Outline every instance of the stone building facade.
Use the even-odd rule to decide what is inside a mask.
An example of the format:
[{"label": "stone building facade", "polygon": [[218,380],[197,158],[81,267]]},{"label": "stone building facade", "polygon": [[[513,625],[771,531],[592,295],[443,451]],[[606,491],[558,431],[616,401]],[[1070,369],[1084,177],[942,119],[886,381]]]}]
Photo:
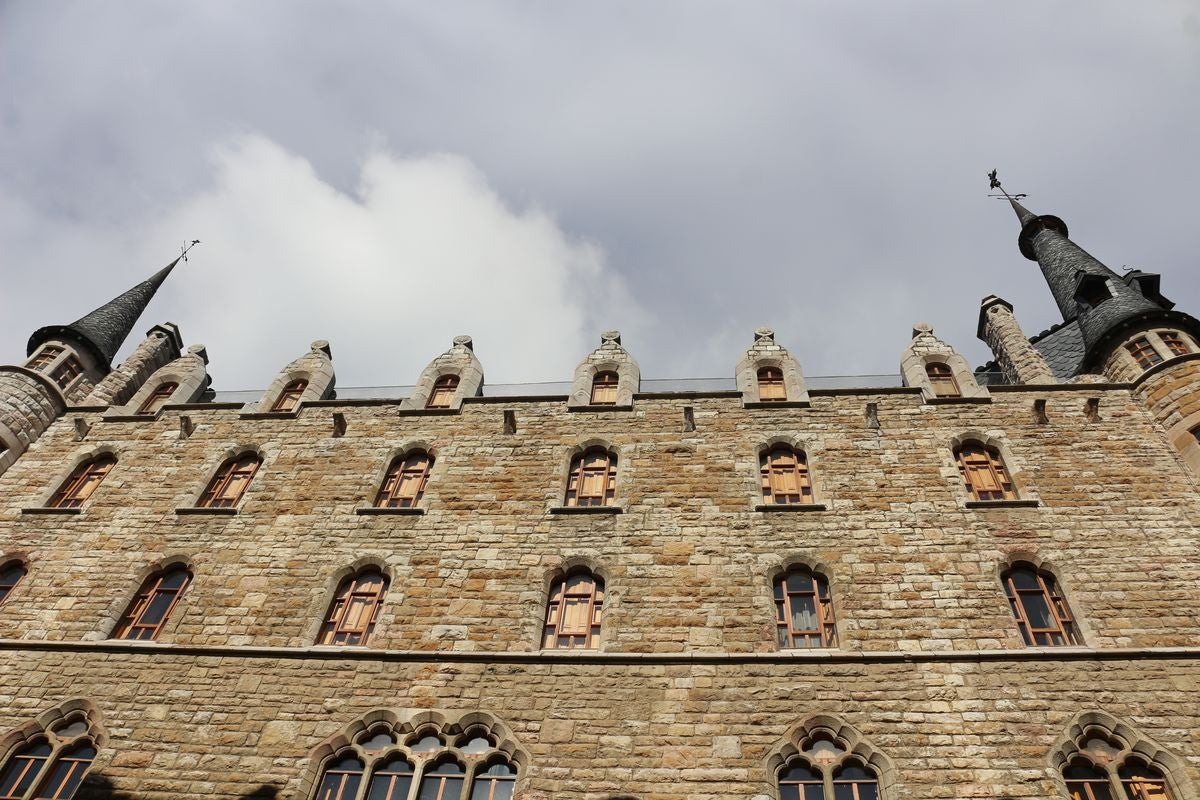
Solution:
[{"label": "stone building facade", "polygon": [[[213,400],[202,346],[186,350],[174,325],[156,326],[120,367],[110,362],[169,269],[73,324],[38,331],[25,364],[0,369],[0,797],[147,798],[723,800],[1005,798],[1200,798],[1200,490],[1196,479],[1200,399],[1200,324],[1158,295],[1156,276],[1117,276],[1071,242],[1061,219],[1031,214],[1016,204],[1022,252],[1040,263],[1065,319],[1041,337],[1024,337],[1007,302],[990,296],[981,309],[980,333],[998,360],[973,374],[952,347],[918,324],[895,387],[825,388],[806,384],[797,359],[761,328],[724,391],[644,391],[633,353],[610,331],[560,395],[489,394],[469,337],[461,337],[420,376],[417,393],[373,400],[337,397],[330,345],[316,341],[251,404]],[[74,356],[78,374],[55,372]]]}]

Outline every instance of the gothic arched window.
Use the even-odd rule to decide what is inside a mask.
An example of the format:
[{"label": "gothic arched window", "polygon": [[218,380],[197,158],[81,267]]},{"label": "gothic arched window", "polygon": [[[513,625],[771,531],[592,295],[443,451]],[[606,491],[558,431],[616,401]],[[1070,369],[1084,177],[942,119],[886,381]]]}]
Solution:
[{"label": "gothic arched window", "polygon": [[356,800],[362,783],[365,771],[365,765],[363,761],[353,755],[349,755],[338,760],[327,767],[322,776],[314,800]]},{"label": "gothic arched window", "polygon": [[13,751],[0,767],[0,800],[24,800],[41,799],[68,800],[74,796],[97,754],[96,745],[92,737],[91,726],[85,717],[72,716],[57,723],[52,730],[44,732],[35,739]]},{"label": "gothic arched window", "polygon": [[443,375],[437,379],[426,404],[426,408],[450,408],[455,393],[459,384],[459,377],[455,375]]},{"label": "gothic arched window", "polygon": [[827,579],[805,567],[797,567],[790,570],[775,581],[774,596],[777,614],[777,640],[780,649],[836,647],[836,630]]},{"label": "gothic arched window", "polygon": [[440,763],[425,772],[420,783],[419,796],[420,800],[458,800],[461,796],[466,777],[464,767],[455,760],[448,760]]},{"label": "gothic arched window", "polygon": [[292,381],[285,386],[270,409],[273,412],[291,412],[296,408],[308,386],[308,381],[305,379],[298,379]]},{"label": "gothic arched window", "polygon": [[12,560],[0,566],[0,605],[4,602],[20,582],[27,575],[27,566],[19,560]]},{"label": "gothic arched window", "polygon": [[1072,800],[1114,800],[1111,790],[1111,782],[1105,771],[1083,760],[1080,760],[1068,766],[1063,773],[1069,795]]},{"label": "gothic arched window", "polygon": [[542,645],[545,649],[595,649],[599,648],[603,612],[604,590],[604,581],[585,570],[578,570],[553,582],[549,593]]},{"label": "gothic arched window", "polygon": [[208,485],[197,506],[208,508],[224,508],[237,506],[262,463],[262,457],[252,451],[248,451],[232,458],[223,463]]},{"label": "gothic arched window", "polygon": [[1127,763],[1118,769],[1118,777],[1121,785],[1130,800],[1170,800],[1171,796],[1164,776],[1152,767],[1135,763]]},{"label": "gothic arched window", "polygon": [[615,405],[617,401],[617,395],[619,380],[618,373],[613,371],[600,371],[593,377],[590,401],[590,405]]},{"label": "gothic arched window", "polygon": [[815,751],[798,756],[784,766],[779,775],[779,800],[879,800],[880,796],[878,777],[872,769],[854,758],[844,759],[840,745],[828,740],[820,740],[815,745]]},{"label": "gothic arched window", "polygon": [[388,578],[378,569],[372,567],[346,578],[339,584],[317,638],[317,645],[365,645],[375,626],[388,585]]},{"label": "gothic arched window", "polygon": [[961,392],[952,370],[948,365],[942,362],[928,362],[925,369],[934,393],[937,397],[961,397]]},{"label": "gothic arched window", "polygon": [[484,770],[476,774],[473,780],[470,800],[511,800],[514,794],[515,785],[517,774],[516,769],[506,761],[498,761],[491,764]]},{"label": "gothic arched window", "polygon": [[148,397],[144,400],[135,413],[138,415],[154,415],[164,406],[178,388],[178,383],[174,382],[164,382],[157,385]]},{"label": "gothic arched window", "polygon": [[80,463],[49,500],[48,506],[54,508],[78,508],[89,498],[118,461],[114,455],[107,453]]},{"label": "gothic arched window", "polygon": [[1017,563],[1002,576],[1010,607],[1026,645],[1049,646],[1075,645],[1080,643],[1071,612],[1065,598],[1059,590],[1052,574],[1026,563]]},{"label": "gothic arched window", "polygon": [[801,504],[812,503],[814,498],[812,484],[805,453],[786,445],[778,445],[760,455],[760,472],[763,503],[770,505]]},{"label": "gothic arched window", "polygon": [[412,508],[418,504],[426,487],[433,462],[433,458],[423,450],[413,450],[394,459],[388,470],[374,503],[375,507],[400,508]]},{"label": "gothic arched window", "polygon": [[119,621],[112,635],[113,639],[140,640],[155,640],[192,579],[192,573],[185,567],[181,565],[173,567],[151,576],[145,581]]},{"label": "gothic arched window", "polygon": [[572,459],[565,497],[565,505],[569,507],[610,506],[614,503],[617,468],[617,456],[603,447],[593,447]]},{"label": "gothic arched window", "polygon": [[757,371],[758,392],[759,402],[782,402],[787,400],[786,388],[782,370],[776,367],[764,367]]},{"label": "gothic arched window", "polygon": [[56,345],[46,344],[25,365],[27,369],[39,371],[44,371],[44,368],[52,363],[64,352],[64,348]]},{"label": "gothic arched window", "polygon": [[975,501],[1010,500],[1018,498],[1011,478],[997,448],[985,446],[977,442],[967,442],[957,447],[954,454],[966,489]]}]

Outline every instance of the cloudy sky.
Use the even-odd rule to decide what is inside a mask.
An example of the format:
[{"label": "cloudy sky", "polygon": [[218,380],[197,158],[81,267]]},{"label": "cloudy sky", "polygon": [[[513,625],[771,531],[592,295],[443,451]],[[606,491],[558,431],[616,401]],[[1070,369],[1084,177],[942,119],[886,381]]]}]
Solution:
[{"label": "cloudy sky", "polygon": [[1031,335],[1058,319],[1035,265],[1018,255],[1013,214],[987,195],[986,171],[998,166],[1007,189],[1029,193],[1028,206],[1064,217],[1076,241],[1118,271],[1125,265],[1163,273],[1163,291],[1185,310],[1200,314],[1200,156],[1200,0],[1033,2],[501,2],[382,3],[209,0],[202,2],[3,2],[0,17],[0,362],[20,360],[29,334],[44,323],[69,322],[170,261],[186,238],[204,241],[159,294],[137,333],[167,318],[179,323],[187,343],[207,343],[218,389],[259,388],[314,338],[330,339],[342,386],[405,384],[458,333],[473,334],[490,383],[562,380],[608,328],[620,328],[645,377],[728,376],[756,326],[770,324],[811,375],[894,373],[913,322],[926,320],[977,364],[990,356],[974,336],[979,299],[992,292],[1009,299]]}]

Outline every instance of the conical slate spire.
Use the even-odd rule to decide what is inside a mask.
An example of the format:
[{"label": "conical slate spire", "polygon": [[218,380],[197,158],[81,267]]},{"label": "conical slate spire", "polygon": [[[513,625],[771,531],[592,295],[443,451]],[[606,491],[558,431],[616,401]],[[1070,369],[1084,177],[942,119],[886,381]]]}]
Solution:
[{"label": "conical slate spire", "polygon": [[100,365],[106,369],[111,368],[111,362],[158,289],[180,260],[181,256],[149,278],[69,325],[54,325],[41,328],[30,337],[27,351],[30,355],[46,341],[53,338],[65,339],[81,345],[97,358]]},{"label": "conical slate spire", "polygon": [[1010,203],[1022,226],[1029,221],[1035,218],[1036,216],[1014,199],[1010,197],[1009,199]]}]

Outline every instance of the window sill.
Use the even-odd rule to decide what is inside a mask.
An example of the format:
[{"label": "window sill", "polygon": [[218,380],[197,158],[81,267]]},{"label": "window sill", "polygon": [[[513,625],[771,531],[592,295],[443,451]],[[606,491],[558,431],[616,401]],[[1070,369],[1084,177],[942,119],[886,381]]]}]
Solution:
[{"label": "window sill", "polygon": [[615,515],[623,513],[623,509],[618,506],[562,506],[549,509],[551,514],[562,515],[582,514]]},{"label": "window sill", "polygon": [[828,510],[826,504],[822,503],[805,503],[803,504],[759,504],[754,507],[755,512],[805,512],[824,511]]},{"label": "window sill", "polygon": [[83,509],[79,507],[30,507],[21,509],[21,514],[48,515],[80,515]]},{"label": "window sill", "polygon": [[582,405],[568,405],[568,412],[610,412],[614,411],[623,412],[629,412],[633,410],[632,404],[619,405],[615,404],[602,404],[600,405],[588,404]]},{"label": "window sill", "polygon": [[239,509],[234,507],[213,508],[203,507],[179,507],[174,510],[177,515],[193,515],[230,516],[234,516],[239,513]]},{"label": "window sill", "polygon": [[398,516],[420,516],[426,514],[425,509],[417,507],[360,507],[355,509],[356,515],[381,516],[393,515]]},{"label": "window sill", "polygon": [[811,402],[807,401],[746,401],[743,405],[744,408],[751,409],[765,409],[782,408],[786,409],[799,408],[811,408]]},{"label": "window sill", "polygon": [[966,501],[965,507],[969,509],[1017,508],[1035,508],[1040,506],[1040,501],[1033,499],[1017,499],[1013,500],[1004,500]]}]

